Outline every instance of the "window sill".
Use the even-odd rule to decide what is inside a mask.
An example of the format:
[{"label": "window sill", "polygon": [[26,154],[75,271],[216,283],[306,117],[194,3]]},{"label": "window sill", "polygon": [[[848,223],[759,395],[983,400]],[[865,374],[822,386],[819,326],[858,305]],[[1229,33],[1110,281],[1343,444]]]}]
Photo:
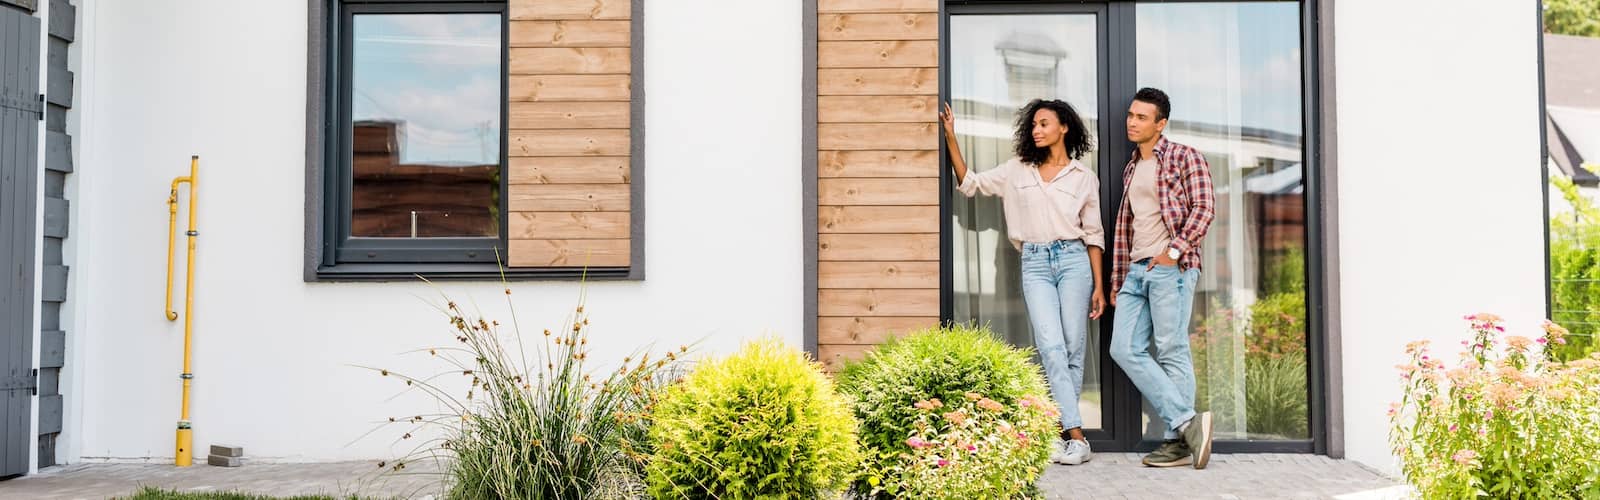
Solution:
[{"label": "window sill", "polygon": [[306,275],[306,282],[398,282],[427,280],[436,281],[478,281],[485,282],[516,281],[643,281],[643,274],[626,267],[588,268],[506,268],[502,271],[496,264],[453,264],[447,263],[429,264],[401,263],[389,264],[351,263],[317,267]]}]

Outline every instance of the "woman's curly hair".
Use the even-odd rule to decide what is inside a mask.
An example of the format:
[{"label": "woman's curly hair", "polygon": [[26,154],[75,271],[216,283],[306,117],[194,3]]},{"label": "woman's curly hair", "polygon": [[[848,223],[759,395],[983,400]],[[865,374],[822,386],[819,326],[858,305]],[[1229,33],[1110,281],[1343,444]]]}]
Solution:
[{"label": "woman's curly hair", "polygon": [[1061,100],[1049,100],[1035,99],[1029,103],[1020,111],[1016,121],[1015,144],[1015,153],[1023,162],[1033,165],[1040,165],[1048,159],[1049,149],[1036,146],[1032,138],[1033,118],[1038,110],[1048,109],[1054,112],[1068,131],[1064,139],[1064,145],[1070,158],[1077,159],[1094,149],[1093,139],[1087,132],[1084,122],[1072,106]]}]

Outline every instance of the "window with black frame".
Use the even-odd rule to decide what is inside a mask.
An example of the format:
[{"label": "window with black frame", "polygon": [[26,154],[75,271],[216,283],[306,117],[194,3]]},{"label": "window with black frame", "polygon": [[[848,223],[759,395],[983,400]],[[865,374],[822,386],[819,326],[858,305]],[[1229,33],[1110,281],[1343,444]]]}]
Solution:
[{"label": "window with black frame", "polygon": [[328,124],[325,189],[323,265],[360,264],[493,264],[504,246],[504,59],[504,2],[395,2],[336,2],[331,30],[327,89],[334,103]]}]

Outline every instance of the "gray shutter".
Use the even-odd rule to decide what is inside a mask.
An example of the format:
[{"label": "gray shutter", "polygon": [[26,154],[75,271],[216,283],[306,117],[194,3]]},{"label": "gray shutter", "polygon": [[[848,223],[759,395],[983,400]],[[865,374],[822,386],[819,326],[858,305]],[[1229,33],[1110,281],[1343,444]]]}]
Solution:
[{"label": "gray shutter", "polygon": [[0,393],[4,394],[0,404],[0,477],[27,473],[29,454],[36,449],[36,438],[30,430],[31,405],[36,383],[32,365],[33,346],[35,247],[39,237],[35,223],[38,203],[37,177],[38,129],[42,114],[42,104],[39,99],[40,20],[14,9],[0,6],[0,262],[6,279],[0,283]]}]

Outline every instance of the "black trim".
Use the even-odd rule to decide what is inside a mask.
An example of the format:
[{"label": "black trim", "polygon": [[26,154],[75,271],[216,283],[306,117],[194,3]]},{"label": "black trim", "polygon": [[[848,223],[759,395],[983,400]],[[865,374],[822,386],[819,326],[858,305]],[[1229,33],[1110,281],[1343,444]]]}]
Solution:
[{"label": "black trim", "polygon": [[1327,454],[1327,430],[1326,377],[1320,376],[1326,372],[1325,332],[1323,282],[1327,275],[1323,271],[1323,255],[1321,251],[1323,240],[1321,201],[1323,186],[1317,173],[1321,167],[1320,81],[1318,75],[1320,56],[1319,38],[1320,34],[1317,24],[1318,0],[1307,0],[1301,4],[1302,92],[1303,179],[1305,183],[1304,212],[1306,216],[1305,266],[1307,321],[1306,344],[1308,407],[1309,413],[1307,421],[1311,436],[1311,453]]},{"label": "black trim", "polygon": [[[398,3],[336,3],[338,28],[336,32],[337,50],[333,74],[326,80],[336,85],[337,99],[330,108],[336,110],[338,118],[326,131],[330,154],[326,159],[330,200],[335,202],[336,210],[324,211],[324,227],[330,229],[323,236],[333,242],[329,253],[324,255],[324,266],[363,262],[402,263],[459,263],[482,262],[493,264],[497,255],[506,253],[506,168],[508,164],[506,122],[508,99],[504,92],[508,73],[507,3],[402,1]],[[501,16],[500,73],[502,92],[500,97],[501,123],[500,163],[501,169],[500,236],[495,238],[388,239],[384,238],[360,238],[351,236],[353,178],[350,174],[352,153],[352,100],[353,24],[355,16],[372,14],[496,14]]]},{"label": "black trim", "polygon": [[481,281],[491,276],[496,279],[503,275],[508,280],[559,280],[612,281],[633,280],[629,268],[541,268],[537,269],[517,268],[503,268],[495,264],[459,264],[437,263],[433,264],[383,263],[368,264],[345,264],[318,273],[321,279],[327,281],[415,281],[418,277],[430,280]]},{"label": "black trim", "polygon": [[818,13],[817,0],[804,0],[802,6],[802,134],[801,183],[802,187],[803,295],[802,346],[814,359],[821,361],[818,334],[818,276],[819,272],[818,195],[818,165],[819,157],[817,137],[818,120],[817,101],[818,85],[817,81]]},{"label": "black trim", "polygon": [[[1541,173],[1540,183],[1543,202],[1542,207],[1542,224],[1544,228],[1544,257],[1545,315],[1547,319],[1553,316],[1553,296],[1551,255],[1550,212],[1550,174],[1549,170],[1550,156],[1548,132],[1549,122],[1546,98],[1544,43],[1543,0],[1535,0],[1535,8],[1537,43],[1537,63],[1539,95],[1538,108],[1541,155],[1540,169]],[[1575,174],[1583,168],[1573,168]]]}]

